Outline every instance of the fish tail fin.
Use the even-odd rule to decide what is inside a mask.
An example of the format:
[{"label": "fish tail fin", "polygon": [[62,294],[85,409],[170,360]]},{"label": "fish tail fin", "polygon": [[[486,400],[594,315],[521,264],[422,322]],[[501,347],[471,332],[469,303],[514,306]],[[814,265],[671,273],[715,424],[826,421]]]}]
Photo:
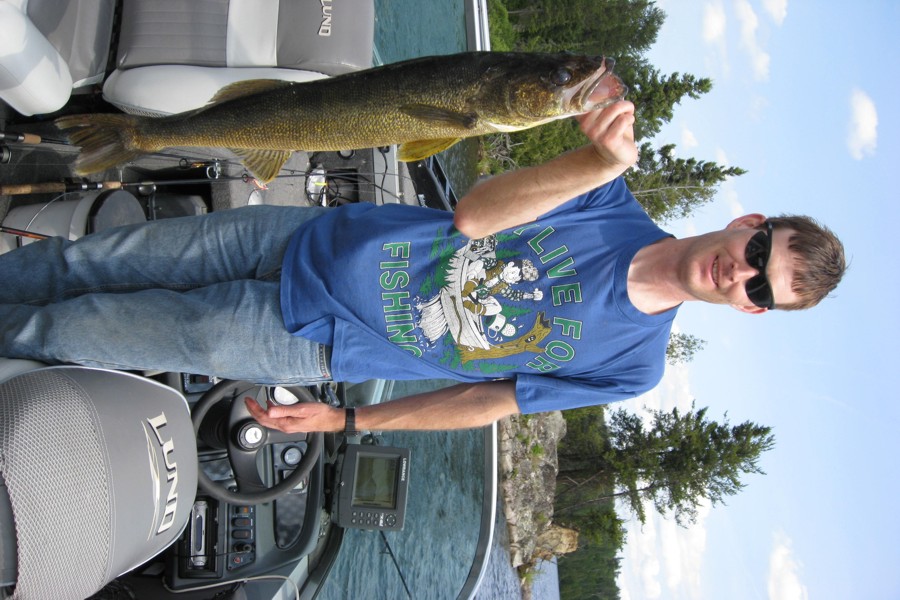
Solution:
[{"label": "fish tail fin", "polygon": [[64,131],[71,143],[81,147],[81,152],[75,162],[75,172],[80,175],[86,175],[106,170],[134,159],[145,152],[137,146],[138,131],[137,126],[141,119],[131,115],[109,114],[82,114],[60,117],[54,123]]}]

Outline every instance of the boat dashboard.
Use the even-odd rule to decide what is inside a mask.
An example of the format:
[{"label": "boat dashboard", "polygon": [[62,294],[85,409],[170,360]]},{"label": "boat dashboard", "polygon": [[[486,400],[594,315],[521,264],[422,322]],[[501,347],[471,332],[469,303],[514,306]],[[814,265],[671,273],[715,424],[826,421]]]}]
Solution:
[{"label": "boat dashboard", "polygon": [[[299,401],[296,388],[269,387],[181,374],[158,374],[151,377],[184,393],[193,412],[216,387],[230,382],[223,405],[213,406],[204,417],[198,433],[198,465],[214,487],[199,486],[188,523],[176,543],[158,556],[115,581],[111,588],[126,588],[134,598],[188,598],[208,590],[244,589],[247,598],[275,598],[282,587],[288,598],[314,596],[338,553],[346,529],[377,531],[403,531],[411,472],[410,449],[381,445],[373,434],[346,437],[343,433],[296,434],[274,438],[268,430],[272,443],[263,443],[253,459],[259,482],[241,481],[240,466],[235,466],[234,448],[227,441],[235,436],[228,406],[248,396],[262,403],[292,404]],[[342,406],[346,403],[345,385],[327,384],[301,389],[309,394],[302,399]],[[255,494],[282,487],[289,484],[273,501],[251,501]],[[247,503],[230,497],[249,490]],[[306,471],[299,479],[292,477],[298,468]],[[310,452],[315,455],[310,466],[305,459]],[[219,497],[216,487],[225,491],[226,498]],[[313,443],[313,435],[323,438],[319,444]]]}]

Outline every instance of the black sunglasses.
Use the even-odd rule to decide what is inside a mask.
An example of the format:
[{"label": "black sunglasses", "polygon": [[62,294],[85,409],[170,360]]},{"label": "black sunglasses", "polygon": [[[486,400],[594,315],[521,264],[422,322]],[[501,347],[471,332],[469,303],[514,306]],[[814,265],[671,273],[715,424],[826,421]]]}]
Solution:
[{"label": "black sunglasses", "polygon": [[758,275],[751,278],[745,284],[746,293],[751,302],[758,307],[768,309],[774,308],[774,300],[771,286],[766,275],[767,264],[771,254],[773,225],[766,220],[766,230],[758,231],[749,241],[745,250],[745,257],[748,264],[758,271]]}]

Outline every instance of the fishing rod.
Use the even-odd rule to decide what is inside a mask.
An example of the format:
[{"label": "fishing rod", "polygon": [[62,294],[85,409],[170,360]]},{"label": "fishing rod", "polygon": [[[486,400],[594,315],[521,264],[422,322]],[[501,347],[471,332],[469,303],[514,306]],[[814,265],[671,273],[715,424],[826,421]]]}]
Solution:
[{"label": "fishing rod", "polygon": [[[0,195],[25,195],[47,193],[67,193],[71,192],[113,190],[152,186],[185,185],[220,182],[239,181],[250,183],[255,180],[249,173],[235,176],[220,175],[216,177],[152,180],[145,180],[134,182],[126,182],[111,180],[98,182],[80,181],[73,180],[57,182],[13,184],[0,184]],[[349,180],[354,175],[370,175],[369,173],[361,173],[353,171],[336,171],[326,172],[326,175],[345,180]],[[277,175],[275,179],[306,178],[311,174],[297,172]],[[366,181],[377,186],[372,181]],[[377,175],[374,171],[371,175]]]},{"label": "fishing rod", "polygon": [[[218,165],[226,165],[244,167],[240,160],[199,155],[193,158],[178,154],[163,152],[154,152],[144,156],[153,157],[177,159],[180,167],[188,167],[196,163],[212,163]],[[42,136],[36,134],[0,131],[0,142],[23,143],[31,145],[38,145],[44,143],[74,147],[68,140]],[[282,167],[282,171],[287,171],[295,176],[308,176],[310,172],[302,173],[298,170]],[[342,158],[348,159],[354,155],[356,151],[351,151],[347,154],[339,153]],[[378,147],[377,150],[383,155],[387,154],[388,147]],[[386,169],[381,175],[383,180],[389,174]],[[7,160],[1,162],[8,162],[8,147],[2,146],[6,151]],[[370,173],[373,177],[379,174],[374,172]],[[378,187],[372,180],[368,181]],[[383,184],[379,189],[383,189]]]},{"label": "fishing rod", "polygon": [[46,139],[46,140],[40,136],[35,134],[24,133],[6,132],[0,131],[0,141],[14,143],[23,143],[33,145],[39,144],[43,141],[50,143],[61,143],[61,141]]},{"label": "fishing rod", "polygon": [[[21,143],[32,145],[48,144],[68,146],[74,148],[75,146],[65,139],[41,136],[36,134],[0,131],[0,142]],[[200,152],[194,157],[188,157],[180,154],[159,151],[145,154],[144,157],[153,157],[177,159],[182,167],[182,163],[209,162],[235,166],[243,168],[240,159],[224,159],[212,156],[203,156]],[[351,150],[348,155],[339,154],[344,158],[351,158],[356,152]],[[297,172],[297,170],[283,167],[282,170]],[[383,155],[387,148],[377,148]]]},{"label": "fishing rod", "polygon": [[[75,148],[75,146],[65,139],[42,136],[30,133],[22,133],[5,131],[0,131],[0,143],[4,142],[13,143],[22,143],[28,145],[35,145],[48,144],[65,146],[71,148]],[[197,162],[197,160],[191,160],[181,155],[163,152],[148,153],[146,156],[150,157],[155,156],[165,158],[172,158],[177,159],[181,162]],[[230,164],[239,164],[226,160],[222,160],[212,157],[202,157],[198,160],[205,162],[222,162]],[[9,152],[8,147],[4,145],[3,147]]]},{"label": "fishing rod", "polygon": [[[97,190],[110,190],[171,185],[184,185],[208,183],[215,181],[235,181],[254,182],[258,189],[266,189],[265,185],[246,173],[238,176],[222,176],[221,165],[244,167],[240,160],[215,157],[204,157],[200,152],[193,159],[179,154],[157,152],[146,155],[166,159],[177,159],[180,168],[186,168],[207,166],[207,178],[130,182],[108,181],[93,183],[72,181],[34,184],[0,185],[0,195],[24,195],[48,193],[62,193]],[[385,182],[390,173],[386,161],[382,171],[363,172],[352,169],[330,169],[324,173],[325,183],[316,182],[322,189],[318,192],[307,189],[306,199],[315,204],[344,203],[353,199],[343,197],[340,183],[367,183],[380,193],[383,202],[386,194],[397,199],[397,194],[387,189]],[[52,144],[75,147],[66,140],[32,134],[0,131],[0,141],[31,144]],[[304,172],[298,169],[282,168],[282,172],[276,178],[309,178],[324,175],[312,166]],[[10,153],[7,146],[0,144],[0,165],[9,162]],[[384,157],[388,147],[376,148]],[[348,156],[340,155],[347,159],[355,153],[351,152]],[[374,180],[380,176],[381,183]],[[406,180],[413,179],[405,175]]]},{"label": "fishing rod", "polygon": [[6,143],[19,143],[29,145],[40,145],[46,143],[71,146],[68,141],[54,138],[43,137],[37,134],[0,131],[0,165],[10,164],[12,157],[12,151]]},{"label": "fishing rod", "polygon": [[61,182],[34,183],[16,184],[0,184],[0,195],[26,195],[50,193],[66,193],[86,191],[109,190],[121,189],[126,185],[131,185],[114,181],[98,182],[76,181],[65,181]]},{"label": "fishing rod", "polygon": [[42,240],[50,238],[52,236],[29,231],[19,229],[3,225],[0,225],[0,233],[5,233],[10,235],[38,240]]},{"label": "fishing rod", "polygon": [[[256,180],[247,173],[232,176],[224,175],[212,165],[208,166],[210,174],[205,177],[174,179],[154,179],[131,182],[112,180],[96,182],[71,180],[55,182],[12,184],[0,184],[0,195],[28,195],[50,193],[63,193],[128,189],[153,188],[158,186],[203,184],[207,183],[239,181],[250,184]],[[349,183],[356,178],[379,189],[383,193],[390,193],[385,186],[374,181],[373,177],[382,176],[382,182],[388,173],[369,171],[362,172],[351,169],[335,169],[323,172],[326,179],[334,179]],[[290,172],[277,175],[275,179],[309,178],[316,175],[311,171],[287,170]],[[261,184],[256,184],[260,189],[265,187]]]},{"label": "fishing rod", "polygon": [[[0,131],[0,142],[23,143],[33,145],[38,145],[43,143],[75,147],[69,140],[36,135],[37,134]],[[195,163],[196,159],[192,159],[183,155],[159,151],[145,154],[145,157],[157,157],[177,159],[181,162],[191,161]],[[223,159],[216,157],[204,156],[198,153],[199,161],[209,161],[231,165],[243,166],[240,159]],[[337,152],[343,158],[348,159],[355,155],[355,150]],[[375,148],[383,155],[387,153],[388,146]],[[282,170],[292,170],[283,167]]]}]

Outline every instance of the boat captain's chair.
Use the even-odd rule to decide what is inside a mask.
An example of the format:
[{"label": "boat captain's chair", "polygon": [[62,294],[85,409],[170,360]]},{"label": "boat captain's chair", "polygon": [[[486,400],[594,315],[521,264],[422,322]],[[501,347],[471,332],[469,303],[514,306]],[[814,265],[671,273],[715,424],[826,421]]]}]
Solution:
[{"label": "boat captain's chair", "polygon": [[[103,57],[103,68],[113,29],[118,33],[115,60],[103,86],[103,98],[129,113],[153,115],[171,114],[202,107],[220,88],[240,80],[263,79],[306,81],[371,67],[373,63],[374,0],[339,2],[321,0],[123,0],[118,28],[112,25],[112,8],[116,0],[68,0],[65,10],[59,11],[60,0],[0,0],[0,97],[23,115],[46,113],[59,109],[68,99],[73,83],[86,85],[97,81],[71,73],[72,56]],[[81,27],[95,30],[90,33],[66,36],[90,46],[83,49],[68,48],[54,39],[56,31],[80,31]],[[87,7],[104,17],[86,18]],[[57,15],[55,21],[42,16],[45,12]],[[74,22],[60,23],[70,17]],[[103,50],[98,49],[104,36]]]},{"label": "boat captain's chair", "polygon": [[195,438],[186,399],[175,390],[147,379],[125,373],[71,366],[49,367],[30,361],[0,359],[0,589],[15,585],[14,600],[83,600],[121,574],[143,563],[170,546],[187,526],[196,494],[198,465]]}]

